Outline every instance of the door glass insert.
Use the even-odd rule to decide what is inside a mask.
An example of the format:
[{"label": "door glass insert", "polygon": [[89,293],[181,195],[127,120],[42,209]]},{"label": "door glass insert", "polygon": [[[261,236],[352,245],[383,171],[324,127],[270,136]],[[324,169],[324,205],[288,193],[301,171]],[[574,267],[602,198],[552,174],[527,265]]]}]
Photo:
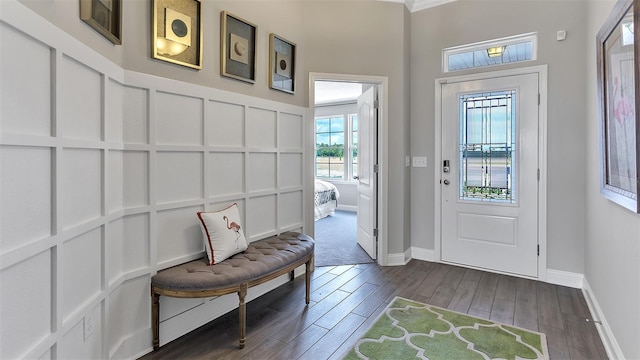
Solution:
[{"label": "door glass insert", "polygon": [[459,200],[507,203],[516,203],[515,185],[516,171],[516,112],[515,89],[495,92],[470,94],[460,96],[460,110],[459,173]]}]

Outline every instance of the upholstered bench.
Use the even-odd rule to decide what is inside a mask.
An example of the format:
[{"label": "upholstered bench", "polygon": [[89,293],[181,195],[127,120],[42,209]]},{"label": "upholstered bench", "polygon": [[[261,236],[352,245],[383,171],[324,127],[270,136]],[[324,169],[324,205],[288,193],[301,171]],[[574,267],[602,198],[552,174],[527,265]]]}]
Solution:
[{"label": "upholstered bench", "polygon": [[180,298],[197,298],[218,296],[233,293],[238,293],[239,301],[239,324],[240,330],[239,347],[243,348],[245,344],[246,328],[246,311],[245,298],[248,288],[276,278],[289,272],[293,280],[293,271],[298,267],[306,263],[305,279],[306,283],[306,305],[310,300],[310,278],[314,249],[314,242],[312,238],[303,234],[292,232],[288,232],[251,243],[246,250],[214,265],[209,265],[207,258],[203,258],[160,271],[157,275],[153,276],[151,281],[153,344],[154,350],[159,349],[159,299],[161,295]]}]

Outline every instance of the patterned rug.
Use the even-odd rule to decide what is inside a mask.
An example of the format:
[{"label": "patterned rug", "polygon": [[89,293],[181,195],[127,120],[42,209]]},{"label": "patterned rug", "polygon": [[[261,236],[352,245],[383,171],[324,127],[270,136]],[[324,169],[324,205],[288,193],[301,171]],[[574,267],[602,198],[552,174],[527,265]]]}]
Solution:
[{"label": "patterned rug", "polygon": [[343,359],[428,359],[432,360],[471,359],[506,359],[510,360],[523,359],[549,359],[545,334],[530,331],[482,319],[402,298],[396,297],[353,348]]}]

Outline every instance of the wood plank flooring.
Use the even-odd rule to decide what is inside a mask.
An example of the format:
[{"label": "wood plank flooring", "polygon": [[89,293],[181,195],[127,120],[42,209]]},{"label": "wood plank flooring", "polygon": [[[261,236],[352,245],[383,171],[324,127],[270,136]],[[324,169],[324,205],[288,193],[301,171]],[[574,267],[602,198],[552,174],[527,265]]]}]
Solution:
[{"label": "wood plank flooring", "polygon": [[373,322],[381,311],[396,295],[484,318],[546,333],[551,359],[606,359],[606,353],[593,322],[585,321],[590,317],[588,308],[580,290],[529,280],[437,263],[413,260],[403,267],[381,267],[376,264],[364,264],[316,268],[312,276],[311,302],[307,308],[304,302],[304,278],[299,277],[247,304],[247,341],[245,349],[238,349],[238,336],[237,309],[215,320],[143,357],[144,360],[173,359],[340,359]]}]

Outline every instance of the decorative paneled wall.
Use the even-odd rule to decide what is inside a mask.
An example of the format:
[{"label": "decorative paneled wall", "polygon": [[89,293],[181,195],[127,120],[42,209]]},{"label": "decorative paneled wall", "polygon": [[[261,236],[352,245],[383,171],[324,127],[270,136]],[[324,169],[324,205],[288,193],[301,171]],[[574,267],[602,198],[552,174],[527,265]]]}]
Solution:
[{"label": "decorative paneled wall", "polygon": [[[151,350],[149,277],[164,268],[203,256],[202,235],[195,212],[220,209],[234,202],[239,204],[246,236],[252,241],[288,230],[304,231],[306,210],[312,206],[305,187],[309,166],[304,163],[307,109],[128,71],[119,68],[15,1],[3,1],[0,10],[0,92],[0,358],[135,358]],[[167,342],[238,306],[236,295],[210,299],[161,299],[161,343]],[[249,300],[286,281],[286,276],[250,290]]]}]

